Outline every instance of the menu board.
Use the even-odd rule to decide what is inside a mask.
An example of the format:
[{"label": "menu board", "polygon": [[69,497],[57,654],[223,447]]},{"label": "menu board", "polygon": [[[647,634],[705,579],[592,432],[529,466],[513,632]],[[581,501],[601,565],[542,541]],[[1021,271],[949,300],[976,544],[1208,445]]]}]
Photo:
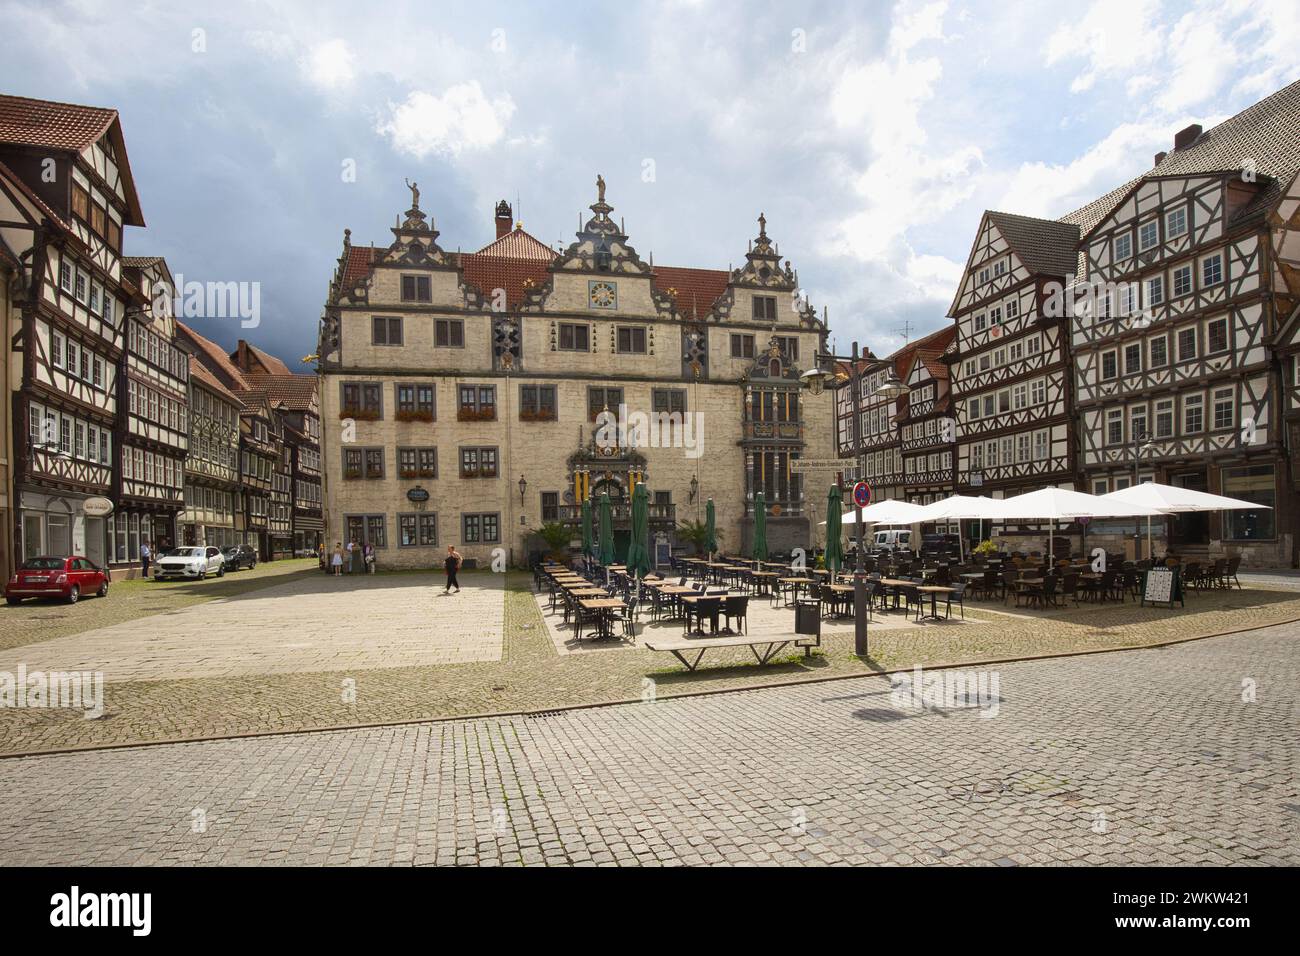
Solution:
[{"label": "menu board", "polygon": [[1159,567],[1146,571],[1144,578],[1142,592],[1142,603],[1161,603],[1173,606],[1174,602],[1182,603],[1183,599],[1178,567]]}]

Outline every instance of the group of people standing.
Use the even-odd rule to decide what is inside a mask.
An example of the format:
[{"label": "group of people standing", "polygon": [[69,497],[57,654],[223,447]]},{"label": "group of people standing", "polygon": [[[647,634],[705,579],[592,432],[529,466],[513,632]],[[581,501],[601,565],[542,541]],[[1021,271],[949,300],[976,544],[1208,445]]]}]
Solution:
[{"label": "group of people standing", "polygon": [[[329,561],[330,570],[334,576],[341,576],[345,571],[350,574],[375,573],[376,559],[374,546],[368,541],[361,547],[354,541],[349,541],[345,547],[341,541],[336,543]],[[459,594],[460,587],[457,577],[463,558],[453,545],[448,545],[446,557],[444,561],[444,569],[447,579],[443,593],[450,593],[453,589]],[[322,566],[325,561],[325,555],[322,550]]]},{"label": "group of people standing", "polygon": [[[345,547],[341,542],[336,542],[329,562],[333,575],[338,576],[346,572],[350,574],[375,573],[375,550],[372,544],[368,542],[363,546],[354,541],[349,541]],[[322,565],[326,559],[322,551]]]}]

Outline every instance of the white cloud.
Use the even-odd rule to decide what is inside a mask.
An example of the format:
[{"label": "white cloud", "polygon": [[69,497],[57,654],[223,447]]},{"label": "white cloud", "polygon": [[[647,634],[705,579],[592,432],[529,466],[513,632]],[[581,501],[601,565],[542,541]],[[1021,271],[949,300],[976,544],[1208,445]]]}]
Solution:
[{"label": "white cloud", "polygon": [[1059,25],[1046,42],[1045,61],[1049,66],[1080,59],[1085,60],[1085,67],[1071,82],[1071,92],[1080,93],[1091,89],[1098,79],[1109,74],[1125,73],[1150,62],[1153,52],[1164,48],[1163,31],[1158,21],[1159,0],[1096,0],[1079,19]]},{"label": "white cloud", "polygon": [[325,90],[334,90],[350,85],[354,78],[353,62],[354,57],[344,40],[334,39],[314,45],[299,62],[299,68],[304,78],[313,85]]},{"label": "white cloud", "polygon": [[512,98],[507,94],[488,100],[477,81],[451,86],[440,96],[424,91],[413,91],[402,104],[389,104],[389,117],[378,124],[377,131],[388,138],[398,152],[418,158],[434,155],[458,155],[462,152],[487,148],[502,139],[515,108]]}]

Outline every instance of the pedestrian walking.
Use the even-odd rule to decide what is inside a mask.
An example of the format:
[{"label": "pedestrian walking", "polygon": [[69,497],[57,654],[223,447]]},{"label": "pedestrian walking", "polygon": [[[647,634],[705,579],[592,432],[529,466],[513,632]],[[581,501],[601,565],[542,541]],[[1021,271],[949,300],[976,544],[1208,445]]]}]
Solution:
[{"label": "pedestrian walking", "polygon": [[341,542],[336,542],[332,558],[333,576],[341,576],[343,563],[343,550]]},{"label": "pedestrian walking", "polygon": [[372,543],[367,542],[364,548],[364,563],[367,573],[371,574],[375,573],[375,560],[376,556],[374,547]]},{"label": "pedestrian walking", "polygon": [[449,593],[453,586],[458,594],[460,589],[457,577],[457,573],[462,561],[462,557],[456,550],[453,545],[448,545],[447,554],[444,564],[447,577],[447,583],[443,593]]},{"label": "pedestrian walking", "polygon": [[359,573],[360,569],[361,558],[360,549],[355,540],[350,540],[347,545],[347,573],[352,574]]},{"label": "pedestrian walking", "polygon": [[141,542],[140,553],[142,575],[145,579],[149,577],[149,569],[152,556],[152,551],[147,539]]}]

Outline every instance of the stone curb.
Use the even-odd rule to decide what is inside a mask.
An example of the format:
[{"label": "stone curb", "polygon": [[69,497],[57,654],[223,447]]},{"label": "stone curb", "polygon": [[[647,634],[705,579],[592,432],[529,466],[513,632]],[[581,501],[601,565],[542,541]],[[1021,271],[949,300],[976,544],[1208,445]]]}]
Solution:
[{"label": "stone curb", "polygon": [[[287,730],[261,731],[198,737],[183,737],[0,754],[0,760],[31,758],[71,754],[268,737],[281,737],[317,733],[328,733],[498,718],[544,715],[645,703],[638,698],[565,705],[538,709],[490,712],[341,725],[328,725]],[[1019,657],[923,665],[924,670],[970,668],[1124,652],[1151,650],[1300,623],[1299,617],[1272,623],[1176,639],[1150,644],[1061,652]],[[888,676],[901,673],[912,673],[914,667],[890,670],[766,682],[747,686],[697,690],[686,693],[667,695],[657,700],[672,700],[746,692],[846,680]]]}]

